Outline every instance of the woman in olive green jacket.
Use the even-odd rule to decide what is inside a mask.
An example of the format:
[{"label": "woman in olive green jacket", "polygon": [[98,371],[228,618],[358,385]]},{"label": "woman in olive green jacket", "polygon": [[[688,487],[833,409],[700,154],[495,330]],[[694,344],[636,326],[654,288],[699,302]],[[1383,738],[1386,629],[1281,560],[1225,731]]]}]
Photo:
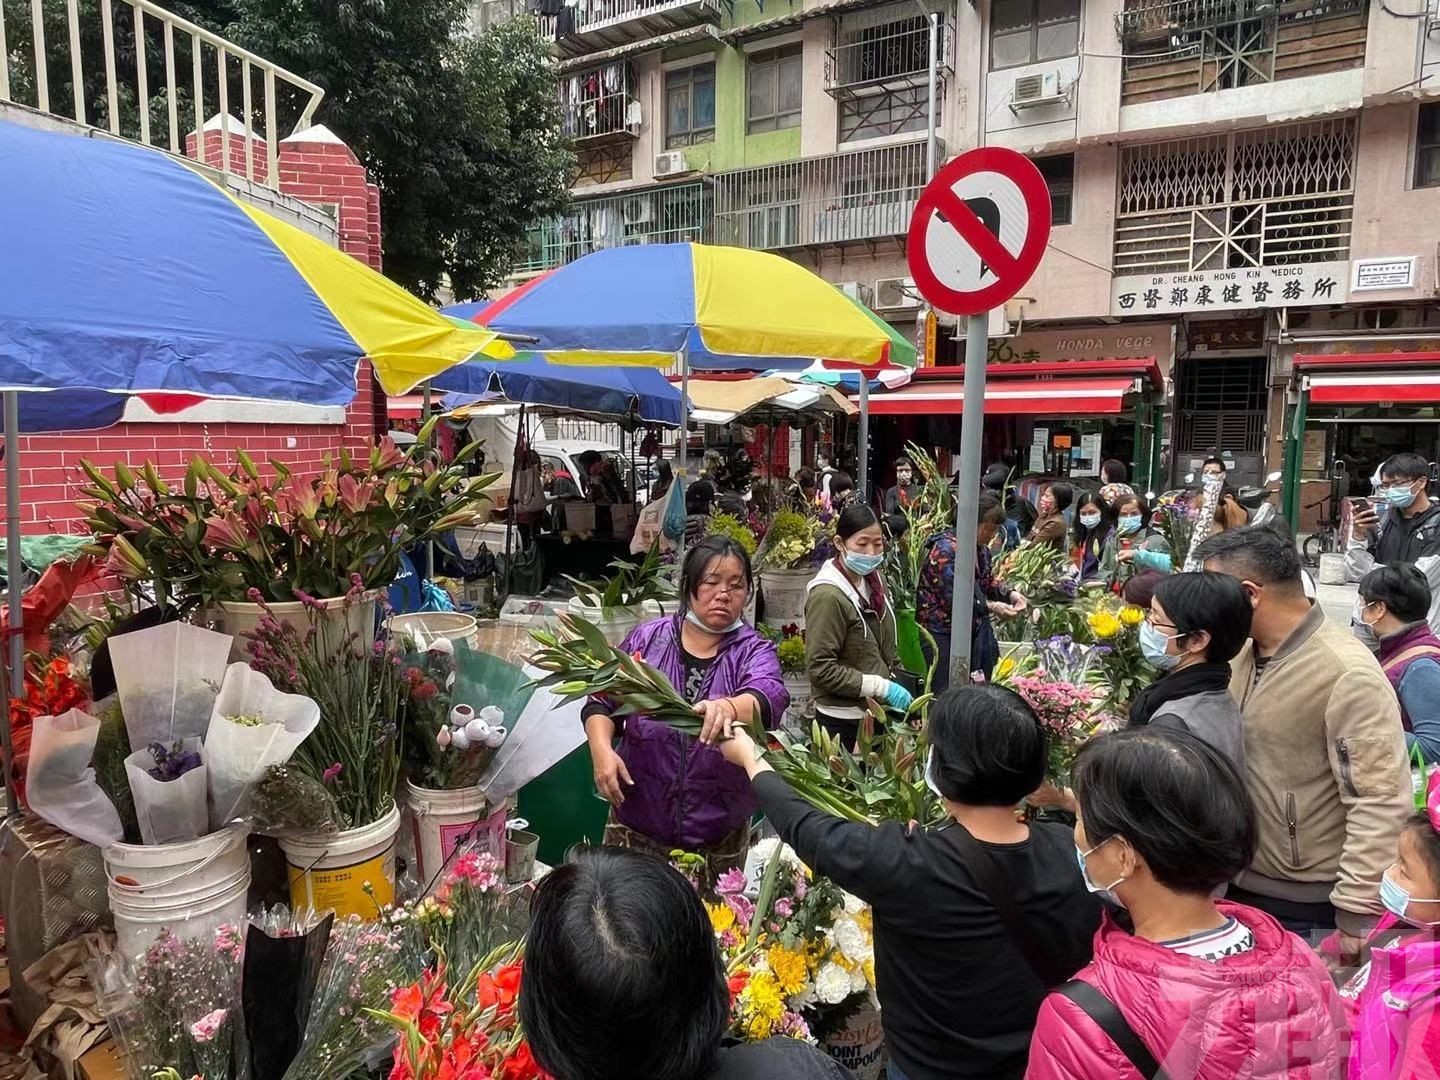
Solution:
[{"label": "woman in olive green jacket", "polygon": [[901,712],[910,705],[911,694],[891,677],[897,661],[896,613],[885,591],[880,568],[884,554],[884,537],[875,512],[865,505],[852,504],[836,519],[835,558],[827,562],[808,586],[805,635],[807,671],[815,698],[818,723],[848,746],[854,746],[867,699],[873,699]]}]

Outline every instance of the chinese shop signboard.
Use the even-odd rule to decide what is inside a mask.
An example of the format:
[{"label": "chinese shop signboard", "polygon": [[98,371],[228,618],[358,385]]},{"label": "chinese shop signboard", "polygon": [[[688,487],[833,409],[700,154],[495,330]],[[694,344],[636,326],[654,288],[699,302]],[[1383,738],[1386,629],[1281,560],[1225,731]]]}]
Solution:
[{"label": "chinese shop signboard", "polygon": [[1111,314],[1119,316],[1276,308],[1344,303],[1348,296],[1351,266],[1346,260],[1322,263],[1119,276],[1113,280]]}]

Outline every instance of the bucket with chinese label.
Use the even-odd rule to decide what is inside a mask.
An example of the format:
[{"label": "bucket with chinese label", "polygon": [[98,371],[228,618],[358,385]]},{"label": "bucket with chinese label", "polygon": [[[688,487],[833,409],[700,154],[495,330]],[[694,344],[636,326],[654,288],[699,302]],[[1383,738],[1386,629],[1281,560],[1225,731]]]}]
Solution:
[{"label": "bucket with chinese label", "polygon": [[505,857],[505,834],[506,806],[489,804],[483,791],[477,787],[448,790],[421,788],[407,781],[405,789],[406,811],[414,841],[417,877],[423,886],[429,887],[459,846],[473,841],[477,850],[488,852],[502,863]]},{"label": "bucket with chinese label", "polygon": [[333,910],[340,919],[354,915],[366,920],[378,919],[381,909],[394,902],[396,879],[396,843],[400,825],[400,808],[392,806],[389,812],[372,824],[335,833],[294,834],[281,839],[280,844],[287,861],[292,906],[296,909]]}]

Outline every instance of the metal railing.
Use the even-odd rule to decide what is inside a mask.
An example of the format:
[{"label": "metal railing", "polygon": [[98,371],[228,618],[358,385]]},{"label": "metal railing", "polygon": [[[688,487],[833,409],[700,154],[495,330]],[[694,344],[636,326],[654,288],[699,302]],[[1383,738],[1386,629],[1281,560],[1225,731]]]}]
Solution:
[{"label": "metal railing", "polygon": [[763,250],[840,244],[902,236],[907,230],[910,217],[925,180],[925,142],[921,141],[805,159],[718,174],[714,177],[716,242]]},{"label": "metal railing", "polygon": [[710,241],[713,230],[710,193],[706,185],[698,182],[657,187],[625,194],[576,201],[565,215],[544,223],[533,231],[526,252],[512,272],[517,274],[540,272],[564,265],[596,250],[627,245]]},{"label": "metal railing", "polygon": [[1173,35],[1255,19],[1273,18],[1283,23],[1351,13],[1363,9],[1367,0],[1126,0],[1122,11],[1115,15],[1118,36],[1123,40],[1163,39]]},{"label": "metal railing", "polygon": [[560,78],[560,96],[562,105],[564,134],[571,139],[579,141],[624,133],[639,136],[638,100],[636,96],[637,85],[631,64],[617,61]]},{"label": "metal railing", "polygon": [[629,19],[674,12],[692,8],[708,16],[719,17],[722,11],[721,0],[580,0],[574,10],[574,32],[580,33],[602,26],[624,22]]},{"label": "metal railing", "polygon": [[[317,85],[147,0],[100,0],[98,25],[81,18],[79,0],[29,0],[29,21],[6,25],[0,2],[0,99],[105,129],[113,135],[184,155],[191,130],[197,136],[193,157],[209,162],[223,173],[237,173],[258,184],[279,189],[278,149],[281,113],[297,117],[292,130],[307,128],[325,92]],[[206,141],[216,133],[220,141],[208,155]],[[207,114],[214,110],[219,119],[206,130]],[[264,142],[263,160],[257,161],[257,139]],[[243,146],[231,144],[230,135],[240,136]],[[240,106],[240,118],[231,114],[232,105]]]},{"label": "metal railing", "polygon": [[[825,72],[826,88],[831,92],[868,87],[902,86],[928,79],[929,19],[921,15],[908,14],[904,17],[882,25],[853,28],[842,19],[837,28],[834,41],[827,51]],[[949,72],[953,54],[953,21],[943,16],[940,23],[939,67],[942,72]]]}]

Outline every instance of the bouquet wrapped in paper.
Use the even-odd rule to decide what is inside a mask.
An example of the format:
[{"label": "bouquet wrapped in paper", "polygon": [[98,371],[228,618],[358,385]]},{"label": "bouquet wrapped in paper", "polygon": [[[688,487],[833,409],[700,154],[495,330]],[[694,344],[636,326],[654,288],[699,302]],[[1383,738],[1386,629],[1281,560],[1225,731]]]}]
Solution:
[{"label": "bouquet wrapped in paper", "polygon": [[248,816],[251,790],[270,766],[285,763],[320,721],[320,710],[313,698],[278,691],[269,678],[242,662],[229,665],[214,705],[205,744],[212,828],[221,828],[233,820]]},{"label": "bouquet wrapped in paper", "polygon": [[262,908],[248,918],[243,970],[243,998],[245,1025],[249,1043],[251,1080],[280,1080],[297,1054],[310,1014],[311,1004],[327,950],[334,918],[333,913],[291,912],[282,905],[272,909]]},{"label": "bouquet wrapped in paper", "polygon": [[42,819],[72,835],[102,848],[123,840],[123,826],[115,806],[100,787],[91,763],[100,729],[99,721],[85,712],[73,708],[59,716],[41,716],[34,719],[26,780],[29,808]]},{"label": "bouquet wrapped in paper", "polygon": [[143,843],[151,845],[191,840],[210,832],[207,796],[207,772],[201,740],[195,737],[168,743],[155,742],[132,753],[125,762]]},{"label": "bouquet wrapped in paper", "polygon": [[121,706],[132,749],[206,736],[232,644],[231,637],[191,625],[173,622],[109,638],[109,647]]}]

